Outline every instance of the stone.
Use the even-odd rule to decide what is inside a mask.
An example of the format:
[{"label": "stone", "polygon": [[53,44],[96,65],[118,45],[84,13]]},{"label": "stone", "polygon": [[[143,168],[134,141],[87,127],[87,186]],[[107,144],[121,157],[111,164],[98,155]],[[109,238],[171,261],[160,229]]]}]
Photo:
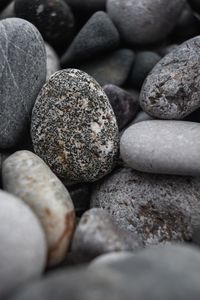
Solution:
[{"label": "stone", "polygon": [[137,113],[139,109],[139,104],[137,94],[133,95],[120,88],[117,86],[110,84],[103,86],[104,91],[108,97],[109,100],[111,104],[117,120],[118,124],[119,130],[121,130],[129,123],[133,120]]},{"label": "stone", "polygon": [[79,66],[80,69],[86,72],[90,75],[95,78],[100,85],[103,86],[107,84],[113,84],[118,86],[122,86],[126,81],[127,80],[135,57],[134,52],[128,49],[120,49],[118,50],[117,50],[112,53],[95,60],[91,60],[91,62],[88,62]]},{"label": "stone", "polygon": [[106,5],[107,11],[114,23],[118,29],[122,38],[128,43],[132,45],[140,45],[151,44],[165,38],[173,29],[182,10],[186,0],[150,0],[125,0],[108,0]]},{"label": "stone", "polygon": [[94,259],[90,262],[89,267],[93,268],[94,267],[99,267],[106,266],[106,267],[110,265],[111,267],[116,263],[123,261],[125,261],[129,258],[132,258],[133,256],[133,252],[123,251],[121,252],[114,252],[103,254]]},{"label": "stone", "polygon": [[181,119],[185,117],[195,110],[200,106],[200,72],[199,68],[200,58],[200,54],[199,50],[200,44],[200,37],[198,36],[185,42],[163,58],[154,68],[146,79],[141,91],[140,98],[140,104],[144,111],[154,117],[162,119]]},{"label": "stone", "polygon": [[49,43],[50,45],[55,46],[64,42],[65,40],[66,46],[70,43],[75,31],[75,22],[73,14],[68,4],[63,0],[55,1],[39,0],[32,0],[30,5],[30,2],[26,0],[15,0],[15,13],[17,17],[27,20],[35,25],[41,33],[45,41]]},{"label": "stone", "polygon": [[92,182],[97,180],[108,174],[112,170],[118,155],[118,143],[119,139],[118,128],[115,116],[107,96],[95,80],[87,74],[79,70],[73,69],[66,69],[55,73],[43,87],[37,99],[33,110],[31,132],[35,152],[46,162],[59,177],[66,179],[70,182],[78,183],[85,182]]},{"label": "stone", "polygon": [[106,13],[102,11],[99,11],[94,14],[91,17],[87,22],[82,28],[73,41],[69,47],[64,55],[62,56],[61,63],[64,66],[68,66],[73,63],[76,63],[81,61],[90,60],[95,57],[107,51],[111,51],[119,46],[120,39],[119,34],[116,28]]},{"label": "stone", "polygon": [[71,198],[67,190],[57,177],[53,174],[47,165],[38,157],[34,153],[27,151],[18,151],[4,161],[2,170],[3,186],[5,190],[21,198],[26,204],[30,206],[37,216],[43,227],[46,235],[48,246],[48,265],[51,266],[58,264],[64,259],[70,244],[75,225],[75,218],[74,209]]},{"label": "stone", "polygon": [[0,92],[1,96],[0,105],[0,149],[10,148],[16,145],[22,138],[24,134],[29,128],[31,113],[34,103],[39,92],[46,79],[46,56],[43,39],[37,29],[31,24],[24,20],[15,18],[11,18],[0,21],[0,71],[1,83]]},{"label": "stone", "polygon": [[136,117],[130,125],[129,128],[132,124],[133,125],[140,122],[154,120],[154,119],[143,111],[140,111],[137,115]]},{"label": "stone", "polygon": [[91,188],[90,184],[79,184],[77,185],[73,185],[68,187],[68,190],[72,199],[75,209],[77,218],[78,217],[81,217],[83,213],[89,209],[90,207],[91,190],[92,186]]},{"label": "stone", "polygon": [[93,191],[91,199],[91,207],[99,207],[107,210],[112,216],[114,220],[120,227],[131,231],[139,236],[145,245],[152,245],[174,241],[188,241],[192,240],[199,245],[200,219],[200,204],[199,200],[200,190],[200,184],[199,177],[170,176],[166,175],[157,175],[145,173],[141,173],[128,168],[119,168],[101,182],[97,184]]},{"label": "stone", "polygon": [[47,70],[46,79],[47,81],[50,77],[52,75],[59,70],[60,70],[60,61],[58,56],[54,49],[49,45],[50,44],[45,43],[46,54],[47,58]]},{"label": "stone", "polygon": [[167,55],[173,51],[174,50],[178,48],[178,45],[176,44],[171,44],[169,45],[168,45],[164,47],[162,47],[159,51],[159,56],[160,54],[162,58],[163,57]]},{"label": "stone", "polygon": [[76,259],[80,262],[85,262],[90,261],[96,257],[102,254],[110,252],[119,251],[133,251],[142,248],[142,243],[135,234],[135,236],[128,231],[127,230],[119,229],[117,225],[113,221],[108,212],[102,209],[94,208],[84,213],[77,227],[73,238],[72,245],[72,252],[76,255]]},{"label": "stone", "polygon": [[139,89],[141,89],[143,83],[146,78],[150,72],[154,67],[161,59],[161,58],[157,53],[150,51],[142,51],[137,53],[135,58],[135,62],[131,71],[130,78],[130,85]]},{"label": "stone", "polygon": [[144,172],[160,174],[189,175],[194,176],[200,176],[200,163],[198,159],[200,150],[200,124],[195,122],[177,121],[155,120],[151,120],[135,124],[126,130],[121,138],[120,147],[120,153],[122,158],[126,165],[136,170]]},{"label": "stone", "polygon": [[65,0],[66,3],[70,5],[69,6],[76,10],[83,12],[87,12],[90,13],[96,11],[104,10],[105,8],[105,6],[106,0],[72,0]]},{"label": "stone", "polygon": [[13,291],[23,285],[27,282],[35,279],[41,275],[44,269],[46,262],[46,242],[43,230],[36,217],[28,206],[23,203],[20,199],[1,190],[0,193],[0,240],[1,244],[0,259],[0,276],[1,280],[0,289],[0,298],[3,299]]}]

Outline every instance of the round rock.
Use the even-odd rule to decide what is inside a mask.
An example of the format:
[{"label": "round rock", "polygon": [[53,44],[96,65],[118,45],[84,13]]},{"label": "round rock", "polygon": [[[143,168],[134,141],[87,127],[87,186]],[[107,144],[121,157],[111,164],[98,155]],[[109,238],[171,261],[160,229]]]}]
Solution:
[{"label": "round rock", "polygon": [[0,239],[1,243],[0,260],[0,276],[1,280],[0,289],[0,298],[3,299],[15,289],[26,283],[28,281],[33,280],[39,276],[40,276],[44,269],[46,262],[46,257],[47,253],[46,248],[46,242],[44,233],[36,217],[28,206],[24,204],[21,200],[14,196],[0,190]]},{"label": "round rock", "polygon": [[64,186],[56,176],[52,172],[49,168],[41,159],[31,152],[27,151],[18,151],[5,160],[3,164],[2,176],[3,178],[3,186],[5,190],[19,197],[32,208],[43,226],[46,235],[48,246],[48,265],[55,265],[59,263],[64,259],[70,244],[75,225],[75,217],[74,210],[70,195]]},{"label": "round rock", "polygon": [[133,45],[136,44],[142,45],[152,43],[164,38],[169,34],[175,25],[185,3],[185,0],[150,0],[125,0],[108,0],[106,5],[108,13],[113,21],[116,25],[123,39],[127,42]]},{"label": "round rock", "polygon": [[93,192],[91,200],[91,207],[98,207],[103,208],[109,211],[113,218],[121,228],[127,229],[137,234],[146,245],[163,243],[167,241],[195,240],[198,244],[200,241],[200,204],[199,200],[200,190],[200,184],[199,177],[170,176],[164,175],[157,175],[145,173],[141,173],[128,168],[121,168],[114,172],[97,185]]},{"label": "round rock", "polygon": [[142,88],[140,96],[140,104],[145,111],[152,116],[162,119],[181,119],[188,115],[199,107],[200,107],[200,71],[199,67],[200,61],[200,54],[199,50],[200,44],[200,37],[198,36],[185,42],[163,58],[154,68],[147,78]]},{"label": "round rock", "polygon": [[0,105],[0,148],[8,148],[12,147],[20,141],[24,134],[29,128],[31,113],[34,103],[40,90],[46,79],[46,56],[44,43],[40,34],[34,26],[25,20],[14,18],[11,18],[0,21],[0,73],[1,81],[0,92],[1,96]]},{"label": "round rock", "polygon": [[115,116],[107,96],[95,80],[84,72],[74,69],[67,69],[55,73],[43,87],[38,97],[33,110],[31,134],[35,151],[52,169],[58,176],[73,182],[88,182],[97,180],[101,178],[111,171],[118,155],[118,141],[119,137],[118,128]]}]

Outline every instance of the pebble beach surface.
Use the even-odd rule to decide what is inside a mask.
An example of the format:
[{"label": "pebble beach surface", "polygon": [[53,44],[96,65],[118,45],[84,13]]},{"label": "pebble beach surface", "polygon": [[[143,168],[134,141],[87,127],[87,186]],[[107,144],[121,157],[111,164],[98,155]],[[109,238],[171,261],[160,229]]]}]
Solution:
[{"label": "pebble beach surface", "polygon": [[200,1],[194,0],[0,0],[0,175],[0,300],[133,300],[200,300],[200,63]]}]

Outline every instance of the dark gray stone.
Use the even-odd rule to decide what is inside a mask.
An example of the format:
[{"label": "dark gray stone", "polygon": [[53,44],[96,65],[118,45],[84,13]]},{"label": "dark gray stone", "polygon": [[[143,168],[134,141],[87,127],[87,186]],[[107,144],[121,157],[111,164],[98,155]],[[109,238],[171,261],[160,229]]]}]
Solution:
[{"label": "dark gray stone", "polygon": [[17,144],[22,138],[24,134],[29,128],[31,113],[34,103],[39,92],[46,79],[46,56],[44,43],[40,34],[34,26],[25,20],[15,18],[11,18],[0,21],[0,75],[1,81],[0,92],[1,96],[0,103],[0,148],[10,148]]},{"label": "dark gray stone", "polygon": [[108,13],[116,26],[118,28],[121,35],[127,42],[133,45],[137,44],[141,45],[149,43],[153,43],[161,39],[164,39],[171,31],[175,25],[185,3],[185,0],[150,0],[125,0],[108,0],[106,5]]},{"label": "dark gray stone", "polygon": [[121,86],[124,84],[127,79],[133,63],[134,59],[134,52],[128,49],[120,49],[108,55],[92,61],[79,66],[80,69],[86,72],[96,79],[98,83],[102,86],[108,84],[112,84],[116,85]]},{"label": "dark gray stone", "polygon": [[99,207],[108,210],[120,227],[130,230],[140,236],[142,240],[146,245],[163,243],[167,241],[176,241],[189,240],[195,236],[195,242],[200,243],[199,237],[195,234],[200,232],[200,204],[199,200],[200,194],[200,183],[199,178],[191,177],[176,176],[158,175],[143,173],[126,168],[122,168],[117,170],[106,178],[100,183],[96,187],[93,192],[91,200],[91,207]]},{"label": "dark gray stone", "polygon": [[87,59],[91,59],[107,51],[112,50],[118,47],[120,38],[119,39],[119,34],[117,30],[107,14],[103,11],[99,11],[94,14],[83,27],[77,35],[66,52],[63,56],[61,60],[61,65],[67,66],[73,62],[85,61]]},{"label": "dark gray stone", "polygon": [[118,128],[115,116],[106,94],[94,79],[87,74],[81,71],[73,69],[66,69],[55,73],[43,87],[36,101],[32,115],[32,124],[31,133],[35,152],[47,163],[58,176],[73,182],[87,182],[94,181],[101,178],[111,171],[118,155],[118,143],[119,139]]},{"label": "dark gray stone", "polygon": [[105,253],[117,251],[132,251],[143,247],[142,243],[137,236],[133,234],[126,230],[120,229],[113,221],[110,216],[108,212],[102,209],[94,208],[84,213],[77,227],[73,238],[72,245],[72,250],[76,255],[77,260],[81,262],[89,261],[98,256]]},{"label": "dark gray stone", "polygon": [[149,75],[146,80],[141,91],[140,98],[140,103],[145,112],[146,112],[152,116],[162,119],[181,119],[188,115],[199,107],[200,107],[200,70],[199,66],[200,62],[200,37],[198,36],[182,44],[162,59],[155,67]]}]

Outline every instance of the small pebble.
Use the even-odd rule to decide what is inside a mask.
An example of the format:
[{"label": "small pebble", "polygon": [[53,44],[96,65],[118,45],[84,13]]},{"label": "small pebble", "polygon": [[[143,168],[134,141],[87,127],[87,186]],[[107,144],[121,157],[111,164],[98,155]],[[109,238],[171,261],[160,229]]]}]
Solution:
[{"label": "small pebble", "polygon": [[73,238],[72,245],[72,252],[76,253],[76,259],[81,262],[89,261],[98,256],[104,253],[118,251],[132,251],[137,249],[142,248],[142,243],[136,235],[135,236],[128,231],[120,229],[118,227],[113,221],[110,216],[108,212],[102,209],[94,208],[84,213],[78,225]]},{"label": "small pebble", "polygon": [[103,53],[106,53],[106,51],[110,51],[118,47],[120,39],[119,34],[117,30],[107,14],[103,11],[99,11],[94,14],[82,28],[73,41],[67,51],[63,56],[61,60],[61,65],[67,66],[73,62],[77,63],[79,61],[84,61],[87,59],[91,60],[92,58],[97,56]]},{"label": "small pebble", "polygon": [[41,159],[31,152],[27,151],[18,151],[4,161],[2,170],[3,186],[5,190],[19,197],[32,208],[43,226],[46,236],[48,244],[48,265],[52,266],[58,264],[64,259],[70,244],[75,225],[75,216],[72,201],[68,192],[64,186],[57,177],[53,174],[49,168]]},{"label": "small pebble", "polygon": [[46,263],[46,257],[47,253],[46,248],[46,242],[44,233],[36,217],[27,205],[24,204],[21,200],[14,196],[0,190],[0,240],[1,244],[0,257],[0,276],[1,280],[0,289],[0,299],[4,299],[8,295],[16,289],[23,285],[30,280],[34,280],[42,274]]},{"label": "small pebble", "polygon": [[147,78],[142,88],[140,96],[140,104],[145,112],[154,117],[162,119],[181,119],[185,117],[195,110],[200,106],[200,71],[199,67],[200,61],[200,53],[199,49],[200,45],[200,37],[199,36],[187,41],[163,58],[154,68]]},{"label": "small pebble", "polygon": [[59,70],[60,70],[60,61],[58,56],[54,49],[49,45],[50,44],[45,43],[46,54],[47,58],[47,72],[46,79],[47,81],[50,77],[52,75]]},{"label": "small pebble", "polygon": [[32,115],[32,126],[31,130],[33,143],[35,152],[46,162],[59,177],[63,178],[75,183],[88,182],[96,181],[111,172],[118,155],[118,142],[119,136],[117,122],[113,110],[105,93],[94,79],[84,72],[74,69],[67,69],[55,73],[43,87],[36,101]]}]

